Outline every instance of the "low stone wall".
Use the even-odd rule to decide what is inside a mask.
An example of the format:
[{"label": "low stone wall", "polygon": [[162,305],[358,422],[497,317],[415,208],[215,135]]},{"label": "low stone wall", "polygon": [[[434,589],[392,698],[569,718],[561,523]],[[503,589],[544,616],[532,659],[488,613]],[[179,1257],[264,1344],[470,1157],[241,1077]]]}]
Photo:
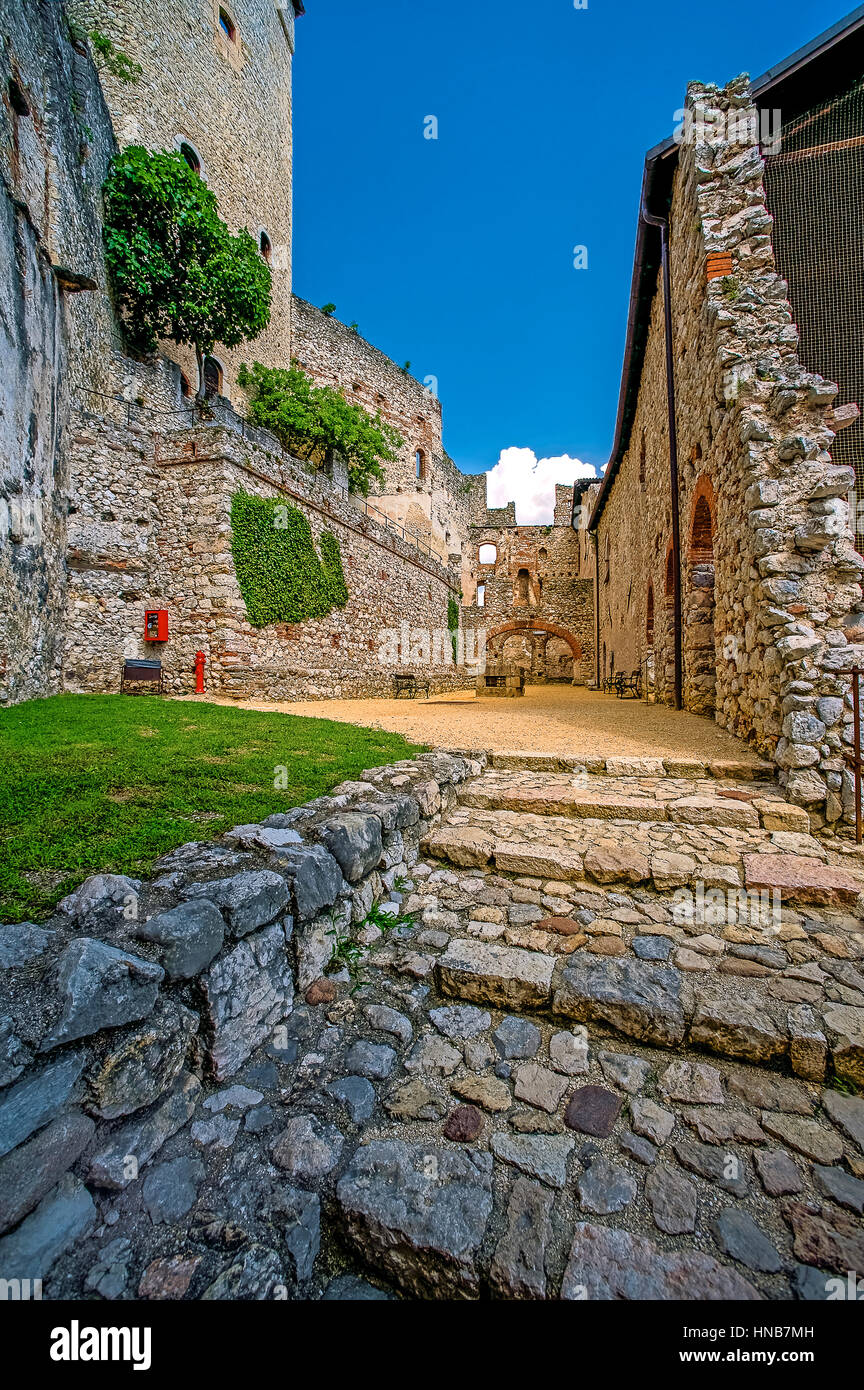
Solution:
[{"label": "low stone wall", "polygon": [[[92,877],[64,901],[49,922],[0,927],[0,1233],[0,1278],[46,1279],[62,1255],[74,1263],[74,1251],[100,1223],[99,1207],[126,1190],[172,1136],[190,1124],[192,1139],[219,1144],[220,1129],[236,1125],[209,1096],[264,1044],[277,1059],[288,1050],[287,1021],[302,994],[317,1002],[336,993],[324,975],[340,937],[384,898],[380,914],[398,916],[401,897],[396,886],[417,859],[419,844],[455,801],[457,784],[482,768],[479,760],[430,752],[418,759],[364,772],[363,779],[257,825],[239,826],[216,842],[184,844],[156,863],[157,876],[145,883],[115,874]],[[371,922],[360,934],[366,945],[382,934]],[[107,1285],[97,1276],[88,1286],[111,1298]]]}]

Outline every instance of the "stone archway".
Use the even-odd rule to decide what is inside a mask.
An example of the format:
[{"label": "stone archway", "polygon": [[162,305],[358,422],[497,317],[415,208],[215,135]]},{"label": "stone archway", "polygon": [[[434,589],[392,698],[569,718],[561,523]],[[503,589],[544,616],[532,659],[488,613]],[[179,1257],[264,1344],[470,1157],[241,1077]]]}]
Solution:
[{"label": "stone archway", "polygon": [[685,707],[695,712],[712,713],[715,707],[716,661],[714,630],[715,592],[714,537],[716,527],[716,503],[710,479],[703,475],[697,483],[692,503],[688,550],[685,617],[683,634],[685,681]]},{"label": "stone archway", "polygon": [[494,645],[500,645],[500,640],[517,633],[522,633],[529,637],[534,633],[559,638],[569,647],[573,661],[572,684],[584,684],[584,676],[581,669],[582,655],[582,644],[573,634],[559,625],[543,621],[513,620],[490,630],[487,635],[487,648],[494,650]]}]

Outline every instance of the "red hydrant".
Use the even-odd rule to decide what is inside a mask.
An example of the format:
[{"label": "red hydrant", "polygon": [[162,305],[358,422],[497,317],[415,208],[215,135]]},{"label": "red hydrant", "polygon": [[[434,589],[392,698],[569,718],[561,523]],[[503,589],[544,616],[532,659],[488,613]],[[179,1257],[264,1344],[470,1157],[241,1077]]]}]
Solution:
[{"label": "red hydrant", "polygon": [[196,688],[196,693],[204,693],[204,668],[206,660],[205,654],[200,650],[196,653],[195,662]]}]

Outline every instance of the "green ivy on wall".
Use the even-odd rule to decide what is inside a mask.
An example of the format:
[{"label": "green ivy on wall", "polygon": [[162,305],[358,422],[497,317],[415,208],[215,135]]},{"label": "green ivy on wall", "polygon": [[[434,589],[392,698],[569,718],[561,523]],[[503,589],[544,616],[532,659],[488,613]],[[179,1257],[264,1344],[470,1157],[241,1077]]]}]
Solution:
[{"label": "green ivy on wall", "polygon": [[345,606],[349,597],[342,564],[339,542],[330,532],[324,531],[320,538],[320,556],[316,549],[309,521],[300,510],[277,499],[260,498],[241,491],[233,495],[231,508],[232,551],[237,579],[250,623],[257,627],[283,622],[293,623],[324,616],[334,608]]},{"label": "green ivy on wall", "polygon": [[453,597],[448,598],[447,613],[448,628],[450,632],[454,661],[457,659],[457,646],[460,608],[458,603]]}]

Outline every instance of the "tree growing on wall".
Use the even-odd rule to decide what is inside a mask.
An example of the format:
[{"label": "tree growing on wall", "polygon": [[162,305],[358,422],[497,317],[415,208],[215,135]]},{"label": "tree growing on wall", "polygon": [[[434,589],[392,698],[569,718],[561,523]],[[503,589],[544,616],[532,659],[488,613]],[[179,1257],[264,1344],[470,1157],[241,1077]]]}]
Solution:
[{"label": "tree growing on wall", "polygon": [[114,157],[104,188],[104,238],[107,266],[114,296],[130,344],[141,352],[152,352],[161,338],[194,346],[199,374],[198,398],[204,398],[203,358],[212,353],[217,343],[232,347],[258,336],[270,320],[271,273],[253,238],[245,229],[233,235],[218,214],[216,197],[178,152],[151,152],[131,145]]},{"label": "tree growing on wall", "polygon": [[346,459],[351,488],[367,496],[373,479],[384,480],[383,464],[394,460],[403,440],[397,430],[382,420],[380,413],[372,415],[356,402],[350,402],[331,386],[318,387],[294,360],[290,368],[269,368],[255,361],[250,369],[244,364],[238,373],[238,382],[249,394],[249,413],[251,421],[271,431],[289,452],[298,457],[322,464],[336,451]]}]

